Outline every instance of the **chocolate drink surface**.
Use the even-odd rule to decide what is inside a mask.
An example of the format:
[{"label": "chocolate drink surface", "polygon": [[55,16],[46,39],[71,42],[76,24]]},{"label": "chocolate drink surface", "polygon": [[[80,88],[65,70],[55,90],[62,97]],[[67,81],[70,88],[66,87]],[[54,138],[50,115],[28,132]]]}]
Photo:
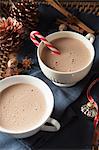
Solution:
[{"label": "chocolate drink surface", "polygon": [[32,85],[28,84],[23,84],[17,84],[9,87],[4,90],[0,93],[0,126],[7,129],[17,131],[23,131],[31,128],[34,127],[39,124],[39,123],[42,119],[46,111],[46,103],[45,98],[42,92],[36,87]]},{"label": "chocolate drink surface", "polygon": [[57,71],[64,72],[73,72],[78,71],[84,68],[89,62],[91,57],[90,53],[88,49],[80,40],[73,38],[60,38],[56,39],[51,42],[55,48],[56,47],[59,51],[60,49],[61,55],[58,55],[52,54],[50,50],[46,47],[45,46],[42,52],[41,58],[44,64],[50,68]]}]

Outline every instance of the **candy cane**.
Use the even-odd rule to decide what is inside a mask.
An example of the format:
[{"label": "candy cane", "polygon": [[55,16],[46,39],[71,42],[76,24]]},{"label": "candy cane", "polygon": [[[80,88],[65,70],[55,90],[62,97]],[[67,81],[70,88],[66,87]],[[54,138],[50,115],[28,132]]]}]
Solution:
[{"label": "candy cane", "polygon": [[53,45],[46,40],[44,36],[43,36],[37,31],[32,31],[30,34],[30,38],[37,47],[38,47],[40,43],[36,40],[35,36],[39,38],[52,52],[53,54],[57,54],[60,55],[60,51],[56,49]]}]

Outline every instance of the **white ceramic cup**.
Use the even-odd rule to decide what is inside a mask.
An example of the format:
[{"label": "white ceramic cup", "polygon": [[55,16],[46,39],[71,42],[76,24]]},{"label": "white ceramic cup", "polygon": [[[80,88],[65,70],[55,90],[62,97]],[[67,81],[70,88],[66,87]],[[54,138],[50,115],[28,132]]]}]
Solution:
[{"label": "white ceramic cup", "polygon": [[45,45],[44,46],[43,42],[39,42],[41,43],[39,44],[37,52],[38,60],[40,67],[45,76],[49,79],[55,84],[58,86],[63,87],[65,86],[68,87],[75,85],[75,84],[86,76],[90,70],[93,62],[95,53],[94,48],[92,44],[93,44],[95,38],[93,34],[87,34],[84,38],[84,36],[78,33],[69,31],[63,31],[59,32],[56,32],[51,34],[46,37],[46,39],[50,42],[56,39],[61,38],[74,38],[80,40],[88,49],[91,55],[90,56],[90,60],[85,66],[85,67],[80,69],[80,70],[73,72],[64,72],[56,71],[50,68],[44,64],[41,58],[41,56],[43,49]]},{"label": "white ceramic cup", "polygon": [[[36,86],[37,88],[41,90],[41,91],[44,95],[46,102],[47,106],[46,111],[44,115],[42,120],[34,127],[26,129],[25,131],[21,131],[17,132],[17,131],[10,130],[3,128],[4,127],[0,125],[0,132],[7,133],[14,136],[14,137],[19,138],[25,138],[31,136],[35,134],[39,131],[41,130],[43,131],[47,131],[54,132],[59,130],[60,129],[60,125],[58,121],[50,117],[51,114],[53,110],[54,104],[54,98],[52,92],[48,86],[41,80],[35,77],[27,75],[19,75],[15,76],[9,77],[0,81],[0,93],[5,89],[10,86],[17,84],[22,83],[30,84]],[[51,125],[49,126],[45,125],[45,123],[50,123]]]}]

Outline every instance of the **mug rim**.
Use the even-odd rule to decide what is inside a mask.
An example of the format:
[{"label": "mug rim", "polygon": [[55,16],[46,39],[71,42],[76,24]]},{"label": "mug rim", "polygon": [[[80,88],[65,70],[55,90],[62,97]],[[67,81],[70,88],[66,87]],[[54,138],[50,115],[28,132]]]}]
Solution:
[{"label": "mug rim", "polygon": [[[16,78],[14,79],[22,77],[20,78],[31,78],[33,80],[39,80],[37,81],[42,83],[42,85],[46,86],[44,87],[50,91],[47,92],[50,92],[51,97],[52,101],[51,105],[50,109],[51,107],[49,115],[44,115],[47,117],[43,117],[45,118],[41,120],[39,124],[35,125],[35,127],[27,128],[25,131],[25,129],[21,131],[22,130],[17,131],[9,129],[3,128],[0,124],[0,132],[4,132],[10,134],[17,134],[15,135],[20,134],[27,133],[38,129],[43,126],[51,115],[52,112],[54,107],[54,97],[52,91],[48,85],[42,80],[36,77],[29,75],[13,75],[15,76],[11,76],[1,80],[0,83],[1,84],[3,82],[7,82],[5,81],[11,79]],[[0,93],[4,90],[7,88],[4,88],[4,89],[0,91]],[[39,87],[39,85],[36,86]],[[17,84],[12,84],[15,85]],[[31,85],[33,85],[32,83]],[[10,87],[9,85],[8,87]]]},{"label": "mug rim", "polygon": [[40,53],[40,48],[43,43],[42,40],[40,43],[37,49],[37,54],[39,61],[40,59],[40,63],[42,63],[46,68],[55,73],[60,74],[64,74],[65,76],[65,74],[69,75],[77,73],[82,71],[88,67],[93,61],[95,56],[95,53],[93,45],[86,37],[76,32],[70,31],[60,31],[52,33],[47,36],[46,37],[47,41],[51,36],[64,33],[69,34],[70,34],[74,35],[72,34],[77,35],[83,38],[84,38],[85,41],[86,39],[87,43],[88,41],[91,46],[93,50],[93,55],[91,59],[90,60],[87,65],[80,69],[76,71],[68,72],[66,72],[64,71],[65,72],[59,71],[52,69],[45,64],[42,60],[39,53]]}]

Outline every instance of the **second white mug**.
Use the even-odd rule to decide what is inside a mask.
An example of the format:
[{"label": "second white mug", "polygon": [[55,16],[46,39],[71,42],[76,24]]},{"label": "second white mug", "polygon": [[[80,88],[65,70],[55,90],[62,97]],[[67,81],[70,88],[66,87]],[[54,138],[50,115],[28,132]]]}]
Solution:
[{"label": "second white mug", "polygon": [[88,49],[90,53],[90,60],[85,66],[85,67],[80,69],[80,70],[73,72],[63,72],[57,71],[48,67],[42,60],[41,55],[45,45],[41,41],[40,43],[37,50],[38,61],[41,69],[45,76],[49,79],[55,84],[58,86],[63,87],[65,86],[68,87],[75,85],[77,82],[81,80],[87,75],[90,70],[93,63],[94,58],[95,54],[94,48],[92,44],[93,44],[95,38],[94,35],[90,34],[90,33],[85,36],[85,37],[82,35],[78,33],[69,31],[63,31],[59,32],[56,32],[51,34],[46,37],[46,39],[50,42],[56,39],[63,38],[72,38],[80,40]]},{"label": "second white mug", "polygon": [[[20,83],[33,85],[40,89],[40,90],[43,94],[45,98],[47,106],[46,104],[46,111],[43,117],[42,116],[42,121],[40,121],[37,125],[32,127],[31,129],[29,128],[24,131],[14,131],[10,129],[7,129],[0,125],[0,132],[7,133],[17,138],[25,138],[31,136],[35,134],[39,131],[41,130],[44,131],[55,132],[59,130],[60,128],[60,123],[56,120],[50,117],[54,107],[54,99],[53,94],[49,87],[48,88],[47,84],[42,81],[42,80],[35,77],[34,77],[27,75],[18,75],[10,77],[9,77],[0,81],[0,93],[7,88],[13,85],[20,84]],[[49,122],[50,126],[46,125],[47,122],[48,124]],[[20,107],[20,104],[19,105]]]}]

